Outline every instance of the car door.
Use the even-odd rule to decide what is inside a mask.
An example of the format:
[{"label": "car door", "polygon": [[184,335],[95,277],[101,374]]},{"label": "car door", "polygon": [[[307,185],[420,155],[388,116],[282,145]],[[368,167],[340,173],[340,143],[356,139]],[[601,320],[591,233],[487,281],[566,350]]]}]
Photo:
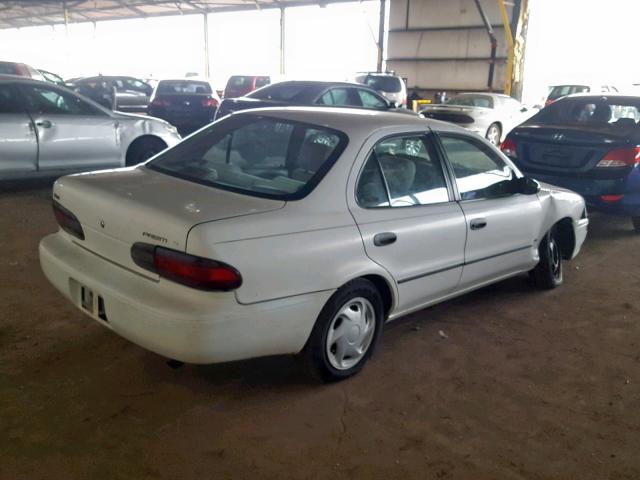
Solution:
[{"label": "car door", "polygon": [[122,160],[117,119],[113,117],[71,92],[52,86],[33,83],[25,83],[19,87],[25,97],[28,110],[35,125],[39,148],[38,161],[38,169],[42,171],[64,169],[90,169],[122,165]]},{"label": "car door", "polygon": [[399,295],[399,311],[415,309],[450,293],[456,288],[461,277],[466,233],[465,219],[460,207],[454,200],[452,190],[430,135],[422,133],[401,134],[379,140],[375,145],[369,145],[366,159],[358,174],[354,189],[356,194],[349,201],[350,209],[361,233],[366,253],[374,261],[389,271],[397,283]]},{"label": "car door", "polygon": [[514,273],[532,268],[537,262],[537,236],[542,220],[542,208],[537,195],[525,195],[514,192],[514,181],[518,175],[515,169],[490,147],[481,140],[462,133],[439,133],[439,139],[455,179],[459,202],[466,219],[467,238],[464,259],[464,268],[460,285],[461,289],[479,285]]},{"label": "car door", "polygon": [[3,81],[0,85],[0,176],[5,173],[37,171],[37,156],[38,150],[37,139],[34,125],[26,110],[23,99],[14,85]]}]

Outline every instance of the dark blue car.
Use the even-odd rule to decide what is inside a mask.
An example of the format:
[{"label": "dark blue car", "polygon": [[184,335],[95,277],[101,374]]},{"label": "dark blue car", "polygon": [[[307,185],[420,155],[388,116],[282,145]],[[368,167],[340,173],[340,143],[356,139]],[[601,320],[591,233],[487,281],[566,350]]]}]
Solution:
[{"label": "dark blue car", "polygon": [[636,232],[640,233],[640,117],[640,97],[619,95],[572,95],[564,98],[550,105],[510,132],[501,147],[502,151],[512,159],[523,173],[544,182],[567,188],[581,194],[591,208],[610,214],[631,217]]}]

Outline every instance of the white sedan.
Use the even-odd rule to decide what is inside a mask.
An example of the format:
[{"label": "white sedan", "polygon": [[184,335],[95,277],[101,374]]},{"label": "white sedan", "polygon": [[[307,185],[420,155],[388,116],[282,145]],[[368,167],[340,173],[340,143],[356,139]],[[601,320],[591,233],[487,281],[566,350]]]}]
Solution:
[{"label": "white sedan", "polygon": [[325,379],[346,378],[362,368],[379,339],[385,322],[500,280],[529,271],[538,287],[552,288],[562,283],[562,261],[576,256],[586,236],[588,220],[581,196],[526,179],[504,155],[480,137],[454,125],[393,113],[349,109],[292,107],[244,111],[220,120],[138,167],[62,177],[53,187],[54,210],[61,229],[39,243],[42,269],[53,285],[91,318],[131,341],[167,357],[190,363],[214,363],[269,355],[305,352]]}]

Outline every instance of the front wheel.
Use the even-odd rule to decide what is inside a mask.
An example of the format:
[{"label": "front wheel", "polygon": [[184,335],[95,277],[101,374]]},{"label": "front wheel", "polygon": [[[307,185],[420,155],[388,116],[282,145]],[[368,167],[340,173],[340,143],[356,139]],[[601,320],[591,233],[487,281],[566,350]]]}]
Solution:
[{"label": "front wheel", "polygon": [[314,370],[326,381],[334,381],[347,378],[359,372],[371,355],[382,331],[383,323],[383,309],[381,297],[375,286],[367,279],[357,279],[347,284],[336,292],[328,301],[319,316],[305,348],[308,357]]},{"label": "front wheel", "polygon": [[502,134],[500,125],[496,123],[492,123],[489,127],[486,133],[486,139],[490,141],[493,145],[498,146],[500,145],[501,136]]},{"label": "front wheel", "polygon": [[633,226],[636,233],[640,233],[640,216],[633,216],[632,219]]},{"label": "front wheel", "polygon": [[562,256],[557,239],[556,229],[554,226],[544,237],[539,246],[539,252],[540,260],[537,266],[531,271],[532,277],[536,286],[541,289],[551,289],[555,288],[563,283],[563,273]]}]

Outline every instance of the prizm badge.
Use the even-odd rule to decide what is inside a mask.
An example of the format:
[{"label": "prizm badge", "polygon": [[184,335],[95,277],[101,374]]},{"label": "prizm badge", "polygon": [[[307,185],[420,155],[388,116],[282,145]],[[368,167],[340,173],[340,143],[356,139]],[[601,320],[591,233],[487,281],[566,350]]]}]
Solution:
[{"label": "prizm badge", "polygon": [[168,243],[168,239],[164,237],[151,233],[145,231],[142,234],[143,237],[147,237],[153,240],[163,243]]}]

